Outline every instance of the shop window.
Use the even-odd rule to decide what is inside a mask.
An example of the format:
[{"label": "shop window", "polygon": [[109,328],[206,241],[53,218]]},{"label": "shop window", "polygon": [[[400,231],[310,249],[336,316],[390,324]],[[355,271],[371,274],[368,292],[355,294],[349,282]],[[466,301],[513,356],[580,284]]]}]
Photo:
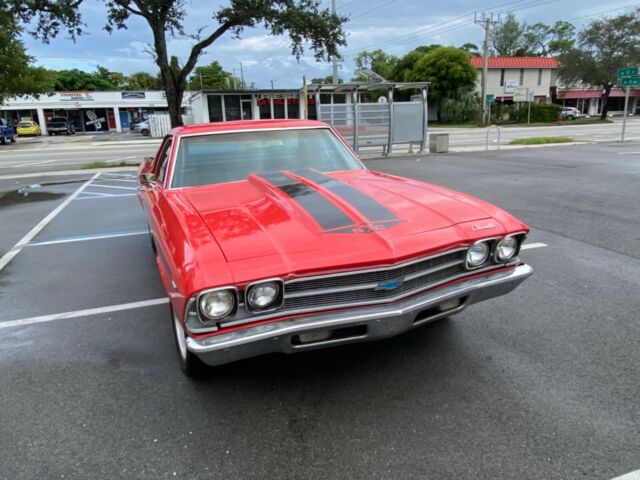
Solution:
[{"label": "shop window", "polygon": [[274,117],[272,118],[278,119],[282,119],[286,118],[285,111],[285,100],[281,98],[276,98],[274,99],[273,100],[273,107]]},{"label": "shop window", "polygon": [[234,121],[242,119],[241,112],[241,104],[239,95],[225,95],[224,99],[225,111],[225,121]]},{"label": "shop window", "polygon": [[288,99],[287,100],[287,117],[290,119],[295,119],[300,118],[300,114],[299,116],[300,110],[299,99],[297,98],[290,98]]},{"label": "shop window", "polygon": [[520,69],[519,84],[521,86],[523,86],[524,82],[524,75],[525,71],[524,69]]},{"label": "shop window", "polygon": [[542,82],[542,77],[543,71],[542,69],[538,69],[538,76],[537,85],[540,86],[541,86]]},{"label": "shop window", "polygon": [[222,106],[221,96],[217,95],[208,95],[207,102],[208,102],[209,118],[209,122],[220,122],[224,120]]},{"label": "shop window", "polygon": [[333,103],[336,104],[345,104],[346,102],[346,94],[333,94]]},{"label": "shop window", "polygon": [[257,100],[258,108],[259,106],[260,115],[260,119],[271,119],[271,103],[269,98],[262,98]]},{"label": "shop window", "polygon": [[500,76],[500,86],[504,86],[505,82],[505,69],[501,69]]}]

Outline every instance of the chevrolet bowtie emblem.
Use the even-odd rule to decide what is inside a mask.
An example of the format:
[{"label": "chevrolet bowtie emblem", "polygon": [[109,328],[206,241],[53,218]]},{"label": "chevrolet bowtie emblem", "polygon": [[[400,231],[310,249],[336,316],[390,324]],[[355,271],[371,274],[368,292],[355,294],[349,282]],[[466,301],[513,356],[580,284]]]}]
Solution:
[{"label": "chevrolet bowtie emblem", "polygon": [[385,281],[379,283],[376,288],[378,290],[393,290],[400,287],[403,283],[405,279],[401,278],[397,279]]}]

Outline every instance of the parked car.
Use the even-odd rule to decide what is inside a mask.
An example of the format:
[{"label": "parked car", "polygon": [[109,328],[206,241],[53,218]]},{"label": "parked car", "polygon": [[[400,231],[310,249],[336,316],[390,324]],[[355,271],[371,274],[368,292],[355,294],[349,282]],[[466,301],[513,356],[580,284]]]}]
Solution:
[{"label": "parked car", "polygon": [[41,130],[38,124],[32,121],[23,121],[17,124],[17,136],[37,136],[41,135]]},{"label": "parked car", "polygon": [[150,134],[150,128],[148,119],[134,125],[133,131],[136,133],[140,133],[144,136],[149,136]]},{"label": "parked car", "polygon": [[49,136],[54,135],[58,135],[62,134],[67,135],[75,134],[75,126],[73,122],[64,117],[53,117],[47,124],[47,132]]},{"label": "parked car", "polygon": [[0,144],[5,145],[9,141],[13,143],[16,141],[16,136],[14,128],[4,119],[0,117]]},{"label": "parked car", "polygon": [[394,336],[424,324],[457,314],[471,304],[509,293],[533,273],[533,269],[519,259],[519,250],[529,231],[526,225],[506,212],[479,199],[439,186],[369,170],[334,129],[321,122],[300,120],[258,120],[177,127],[165,137],[155,157],[146,158],[139,168],[138,197],[146,213],[161,278],[170,299],[171,320],[181,368],[189,375],[199,374],[204,365],[217,365],[272,352],[291,353]]},{"label": "parked car", "polygon": [[561,111],[562,118],[565,119],[570,120],[574,120],[580,118],[584,118],[589,117],[588,115],[584,114],[578,109],[574,107],[563,107]]}]

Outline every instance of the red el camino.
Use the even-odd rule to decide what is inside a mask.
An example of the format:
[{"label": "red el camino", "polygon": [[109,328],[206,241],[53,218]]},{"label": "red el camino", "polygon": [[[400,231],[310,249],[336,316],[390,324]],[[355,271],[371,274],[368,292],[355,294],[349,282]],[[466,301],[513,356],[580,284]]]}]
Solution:
[{"label": "red el camino", "polygon": [[165,137],[155,158],[146,159],[140,168],[138,194],[147,216],[160,274],[170,300],[173,329],[181,367],[189,375],[199,372],[204,364],[217,365],[271,352],[289,353],[394,336],[423,324],[458,313],[469,305],[510,292],[532,273],[532,268],[518,260],[519,249],[529,230],[525,224],[493,205],[447,188],[368,170],[338,134],[324,123],[314,121],[270,120],[197,125],[178,128]]}]

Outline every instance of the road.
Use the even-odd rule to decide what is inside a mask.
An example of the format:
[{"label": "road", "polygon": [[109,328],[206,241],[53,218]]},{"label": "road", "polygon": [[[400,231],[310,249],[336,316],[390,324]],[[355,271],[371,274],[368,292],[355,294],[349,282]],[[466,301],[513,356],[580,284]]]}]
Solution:
[{"label": "road", "polygon": [[[139,135],[122,135],[123,141],[100,141],[98,136],[86,137],[81,136],[28,139],[20,139],[18,145],[4,146],[0,147],[0,178],[26,173],[49,172],[80,169],[84,165],[96,161],[138,163],[146,156],[154,155],[159,144],[158,140],[141,140]],[[501,145],[506,145],[515,138],[538,136],[554,136],[567,135],[572,137],[577,141],[619,141],[621,127],[620,120],[616,119],[615,123],[591,125],[571,125],[539,127],[506,127],[501,129]],[[442,129],[433,127],[429,133],[449,133],[451,151],[483,150],[486,142],[486,129],[474,128]],[[634,118],[629,120],[626,136],[628,140],[640,140],[640,118]],[[378,156],[382,147],[362,148],[361,153],[365,156]],[[490,136],[490,146],[495,149],[497,142],[497,132],[493,130]],[[399,153],[407,152],[409,146],[396,146],[394,152]]]},{"label": "road", "polygon": [[371,168],[446,185],[478,196],[507,209],[533,228],[522,258],[536,269],[534,276],[508,296],[472,306],[459,315],[390,340],[294,355],[272,355],[212,369],[209,377],[196,382],[185,379],[177,366],[165,296],[147,237],[145,218],[136,202],[133,172],[0,179],[0,258],[12,251],[13,258],[0,272],[0,478],[15,480],[43,478],[87,479],[230,479],[296,478],[315,479],[565,479],[608,480],[640,467],[640,364],[637,357],[640,346],[640,255],[638,251],[640,224],[640,143],[630,143],[368,160]]}]

